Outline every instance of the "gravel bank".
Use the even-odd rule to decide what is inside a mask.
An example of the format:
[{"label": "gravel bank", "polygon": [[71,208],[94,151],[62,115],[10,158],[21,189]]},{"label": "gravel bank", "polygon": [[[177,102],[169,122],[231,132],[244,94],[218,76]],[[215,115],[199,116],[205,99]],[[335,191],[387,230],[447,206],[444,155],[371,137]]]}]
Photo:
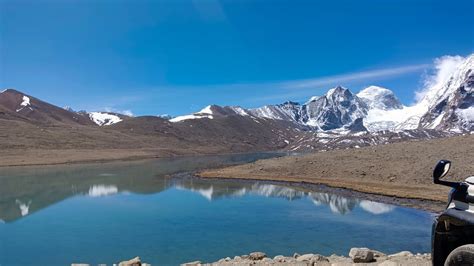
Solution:
[{"label": "gravel bank", "polygon": [[182,264],[182,266],[218,266],[237,265],[241,266],[248,265],[287,265],[310,266],[329,266],[364,265],[382,265],[386,266],[409,265],[427,266],[431,265],[431,254],[413,254],[408,251],[404,251],[394,254],[388,255],[378,251],[365,248],[352,248],[347,256],[332,255],[327,257],[317,254],[301,254],[296,253],[292,256],[284,256],[280,255],[270,258],[263,252],[254,252],[247,255],[236,256],[232,258],[228,257],[212,263],[203,263],[199,261],[190,262]]},{"label": "gravel bank", "polygon": [[338,150],[263,160],[248,164],[218,169],[214,169],[198,172],[197,176],[205,178],[221,178],[244,179],[288,182],[292,183],[324,185],[361,192],[401,198],[446,202],[449,188],[432,184],[431,174],[434,166],[439,159],[449,159],[454,163],[449,175],[458,180],[474,174],[474,165],[472,159],[472,152],[474,148],[474,135],[468,135],[449,138],[425,141],[407,142],[367,147],[358,149]]}]

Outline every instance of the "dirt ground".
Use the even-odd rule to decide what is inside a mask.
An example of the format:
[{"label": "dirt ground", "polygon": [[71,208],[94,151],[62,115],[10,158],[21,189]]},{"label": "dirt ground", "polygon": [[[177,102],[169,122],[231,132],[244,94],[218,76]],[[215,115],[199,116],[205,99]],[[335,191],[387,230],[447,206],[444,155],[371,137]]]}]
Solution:
[{"label": "dirt ground", "polygon": [[0,156],[0,166],[15,166],[38,165],[63,164],[107,161],[118,160],[124,160],[139,159],[152,158],[163,154],[157,151],[143,150],[119,149],[105,149],[101,150],[91,149],[86,149],[82,150],[27,150],[23,151],[19,150],[3,150]]},{"label": "dirt ground", "polygon": [[225,168],[208,170],[197,173],[198,176],[205,178],[229,178],[263,180],[282,181],[298,183],[321,184],[339,188],[344,188],[362,192],[403,198],[429,200],[445,202],[450,188],[432,184],[432,170],[439,159],[450,159],[453,163],[448,179],[463,180],[466,176],[474,175],[474,135],[468,135],[449,138],[424,141],[415,141],[368,147],[357,149],[337,150],[262,160],[253,163]]}]

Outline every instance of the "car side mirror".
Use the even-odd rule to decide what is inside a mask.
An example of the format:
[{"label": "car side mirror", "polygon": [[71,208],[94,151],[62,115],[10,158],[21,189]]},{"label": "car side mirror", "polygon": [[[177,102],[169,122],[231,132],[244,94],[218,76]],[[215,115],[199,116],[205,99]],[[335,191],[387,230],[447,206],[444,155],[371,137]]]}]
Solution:
[{"label": "car side mirror", "polygon": [[451,162],[448,160],[440,160],[435,167],[433,173],[433,179],[434,183],[439,183],[439,180],[446,175],[449,171],[451,166]]}]

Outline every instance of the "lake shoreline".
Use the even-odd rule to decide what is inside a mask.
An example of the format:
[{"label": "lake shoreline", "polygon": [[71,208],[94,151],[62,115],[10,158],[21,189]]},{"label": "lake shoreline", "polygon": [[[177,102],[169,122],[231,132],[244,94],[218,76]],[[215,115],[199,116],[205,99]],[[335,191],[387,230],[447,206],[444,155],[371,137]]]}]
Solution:
[{"label": "lake shoreline", "polygon": [[200,171],[195,174],[202,178],[209,178],[279,182],[302,186],[324,186],[366,194],[377,201],[382,200],[386,202],[438,212],[443,210],[449,194],[450,188],[434,184],[432,180],[432,169],[439,159],[449,159],[454,163],[448,178],[453,181],[461,181],[474,173],[474,167],[471,154],[474,147],[474,135],[456,137],[416,142],[397,143],[344,150],[335,150],[260,160],[242,165],[225,167]]},{"label": "lake shoreline", "polygon": [[241,154],[268,153],[283,154],[286,152],[278,151],[257,151],[241,152],[195,153],[172,153],[168,152],[164,153],[159,151],[135,149],[111,149],[95,150],[32,150],[24,152],[20,152],[17,150],[4,151],[0,160],[0,168],[7,167],[51,166],[60,165],[85,164],[96,163],[123,162],[159,159],[183,158],[187,157],[202,156],[237,155]]},{"label": "lake shoreline", "polygon": [[181,266],[216,266],[239,265],[291,265],[306,266],[352,265],[362,263],[362,265],[408,265],[431,266],[431,253],[420,253],[414,254],[408,251],[403,251],[393,254],[388,255],[378,251],[365,248],[351,248],[347,256],[343,256],[334,254],[330,256],[326,256],[311,253],[307,254],[301,254],[295,253],[291,256],[278,255],[273,257],[268,257],[264,252],[253,252],[249,254],[231,257],[227,257],[211,263],[203,263],[200,261],[195,261],[181,264]]}]

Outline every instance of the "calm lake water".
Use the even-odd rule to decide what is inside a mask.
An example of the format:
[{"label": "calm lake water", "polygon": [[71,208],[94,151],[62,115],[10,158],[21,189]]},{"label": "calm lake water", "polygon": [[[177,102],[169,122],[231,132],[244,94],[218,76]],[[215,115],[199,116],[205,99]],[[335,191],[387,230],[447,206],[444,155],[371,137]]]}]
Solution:
[{"label": "calm lake water", "polygon": [[346,255],[351,247],[367,247],[390,253],[406,250],[414,252],[429,252],[432,215],[426,212],[333,194],[259,182],[244,182],[182,178],[171,178],[170,174],[215,166],[240,163],[273,156],[272,154],[252,154],[246,155],[212,156],[120,163],[12,168],[0,168],[0,265],[69,265],[74,262],[84,262],[94,264],[104,263],[109,265],[137,256],[154,265],[176,265],[184,262],[198,260],[210,262],[224,257],[245,254],[254,251],[263,251],[272,257],[279,254],[291,255],[295,252]]}]

